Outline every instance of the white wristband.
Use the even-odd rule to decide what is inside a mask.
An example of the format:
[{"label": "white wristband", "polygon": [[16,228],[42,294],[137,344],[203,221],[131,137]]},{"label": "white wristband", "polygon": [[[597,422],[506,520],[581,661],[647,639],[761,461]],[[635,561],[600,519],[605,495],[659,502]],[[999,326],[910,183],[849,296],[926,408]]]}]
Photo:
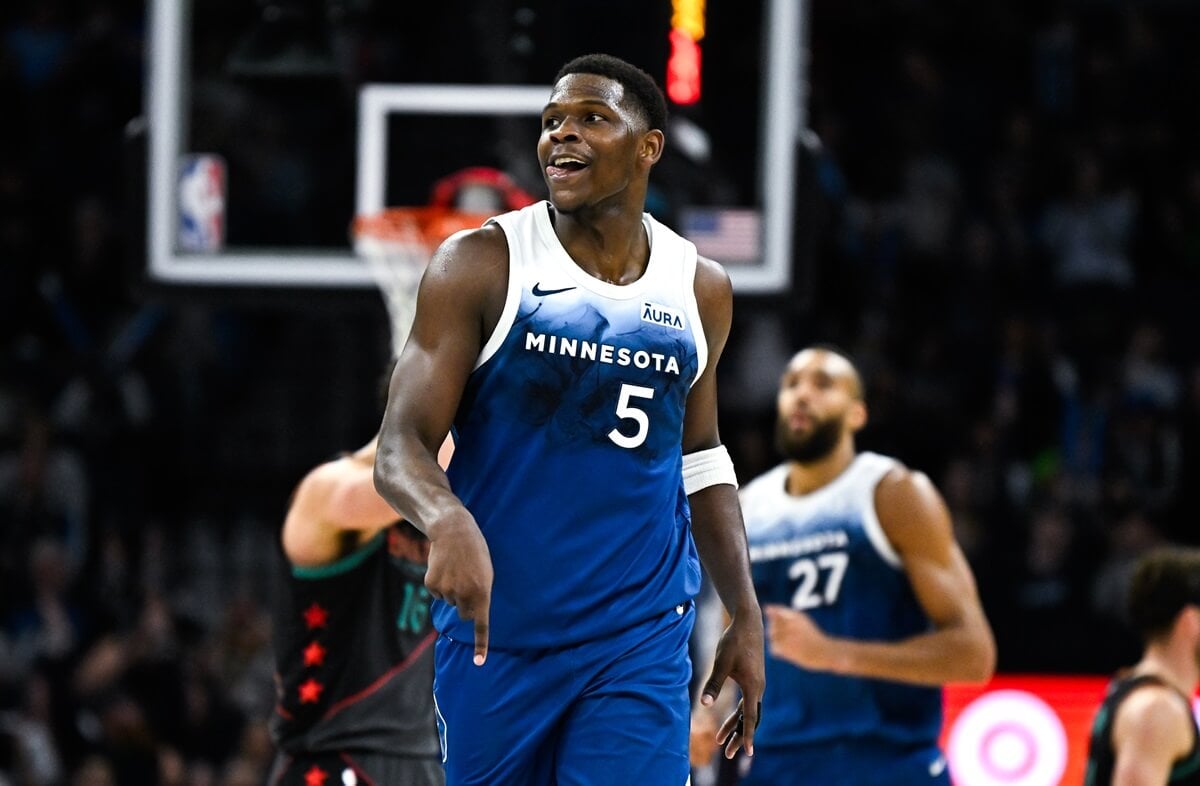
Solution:
[{"label": "white wristband", "polygon": [[731,485],[736,489],[738,485],[735,470],[730,456],[724,445],[718,445],[717,447],[685,454],[682,461],[682,473],[685,492],[689,496],[709,486],[723,484]]}]

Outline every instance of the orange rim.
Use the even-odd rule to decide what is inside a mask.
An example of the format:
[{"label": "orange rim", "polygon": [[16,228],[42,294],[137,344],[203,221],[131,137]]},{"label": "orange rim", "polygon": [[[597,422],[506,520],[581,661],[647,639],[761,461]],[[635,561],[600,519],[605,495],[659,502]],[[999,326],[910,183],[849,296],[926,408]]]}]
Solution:
[{"label": "orange rim", "polygon": [[431,247],[435,247],[452,234],[463,229],[479,228],[491,215],[487,214],[469,213],[438,206],[389,207],[376,213],[356,216],[353,222],[352,230],[354,237],[370,237],[386,241],[412,241],[415,234]]}]

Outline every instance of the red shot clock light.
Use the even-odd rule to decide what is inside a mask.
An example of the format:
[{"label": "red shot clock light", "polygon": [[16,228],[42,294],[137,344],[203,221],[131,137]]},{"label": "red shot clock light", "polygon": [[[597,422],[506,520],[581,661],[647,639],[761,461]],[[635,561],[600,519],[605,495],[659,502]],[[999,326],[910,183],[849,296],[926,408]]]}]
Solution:
[{"label": "red shot clock light", "polygon": [[701,55],[700,42],[705,34],[705,0],[672,0],[671,31],[669,35],[670,50],[666,80],[667,94],[672,102],[682,105],[689,105],[697,103],[701,96]]}]

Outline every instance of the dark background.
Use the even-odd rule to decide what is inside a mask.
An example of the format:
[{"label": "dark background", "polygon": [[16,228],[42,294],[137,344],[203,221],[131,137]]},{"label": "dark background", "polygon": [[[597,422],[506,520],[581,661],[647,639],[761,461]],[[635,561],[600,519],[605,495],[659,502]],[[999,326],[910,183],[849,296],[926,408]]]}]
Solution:
[{"label": "dark background", "polygon": [[[810,341],[834,342],[852,352],[867,377],[872,420],[859,442],[927,472],[944,492],[997,634],[1002,672],[1108,673],[1137,654],[1121,619],[1121,598],[1131,561],[1153,544],[1200,542],[1195,516],[1200,462],[1200,358],[1195,311],[1200,280],[1200,156],[1197,152],[1200,8],[1188,2],[1049,2],[894,0],[860,3],[812,3],[809,123],[819,140],[798,166],[796,285],[786,294],[737,300],[734,331],[722,365],[722,433],[745,480],[776,462],[770,440],[777,374],[792,351]],[[258,783],[269,750],[263,722],[272,704],[268,606],[275,537],[290,490],[311,464],[368,440],[379,422],[377,387],[388,353],[385,312],[374,293],[198,290],[157,287],[144,279],[139,118],[144,102],[146,23],[142,3],[117,0],[39,0],[0,7],[0,704],[0,771],[17,784]],[[619,2],[286,3],[305,53],[328,71],[302,78],[236,72],[234,53],[260,59],[277,44],[248,41],[264,7],[239,0],[196,0],[191,37],[190,149],[220,151],[230,162],[230,244],[345,247],[353,183],[353,94],[362,81],[548,83],[563,60],[602,49],[664,74],[669,3]],[[756,202],[761,61],[759,3],[709,0],[703,104],[678,111],[707,131],[714,151],[707,165],[670,157],[656,174],[655,210],[668,219],[681,204]],[[392,136],[429,170],[394,179],[402,189],[470,163],[493,163],[540,194],[523,126],[482,121],[456,138]]]}]

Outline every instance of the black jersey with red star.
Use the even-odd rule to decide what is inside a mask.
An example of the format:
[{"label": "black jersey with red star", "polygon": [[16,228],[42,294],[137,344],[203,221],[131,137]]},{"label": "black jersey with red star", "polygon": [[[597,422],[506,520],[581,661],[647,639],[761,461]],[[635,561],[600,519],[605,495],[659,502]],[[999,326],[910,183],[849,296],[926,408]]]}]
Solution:
[{"label": "black jersey with red star", "polygon": [[430,598],[423,582],[426,567],[403,558],[403,540],[416,533],[404,523],[385,529],[367,543],[331,564],[310,568],[290,566],[276,605],[274,632],[278,702],[270,724],[276,746],[285,753],[356,750],[399,756],[440,756],[432,694],[434,633],[428,607]]}]

